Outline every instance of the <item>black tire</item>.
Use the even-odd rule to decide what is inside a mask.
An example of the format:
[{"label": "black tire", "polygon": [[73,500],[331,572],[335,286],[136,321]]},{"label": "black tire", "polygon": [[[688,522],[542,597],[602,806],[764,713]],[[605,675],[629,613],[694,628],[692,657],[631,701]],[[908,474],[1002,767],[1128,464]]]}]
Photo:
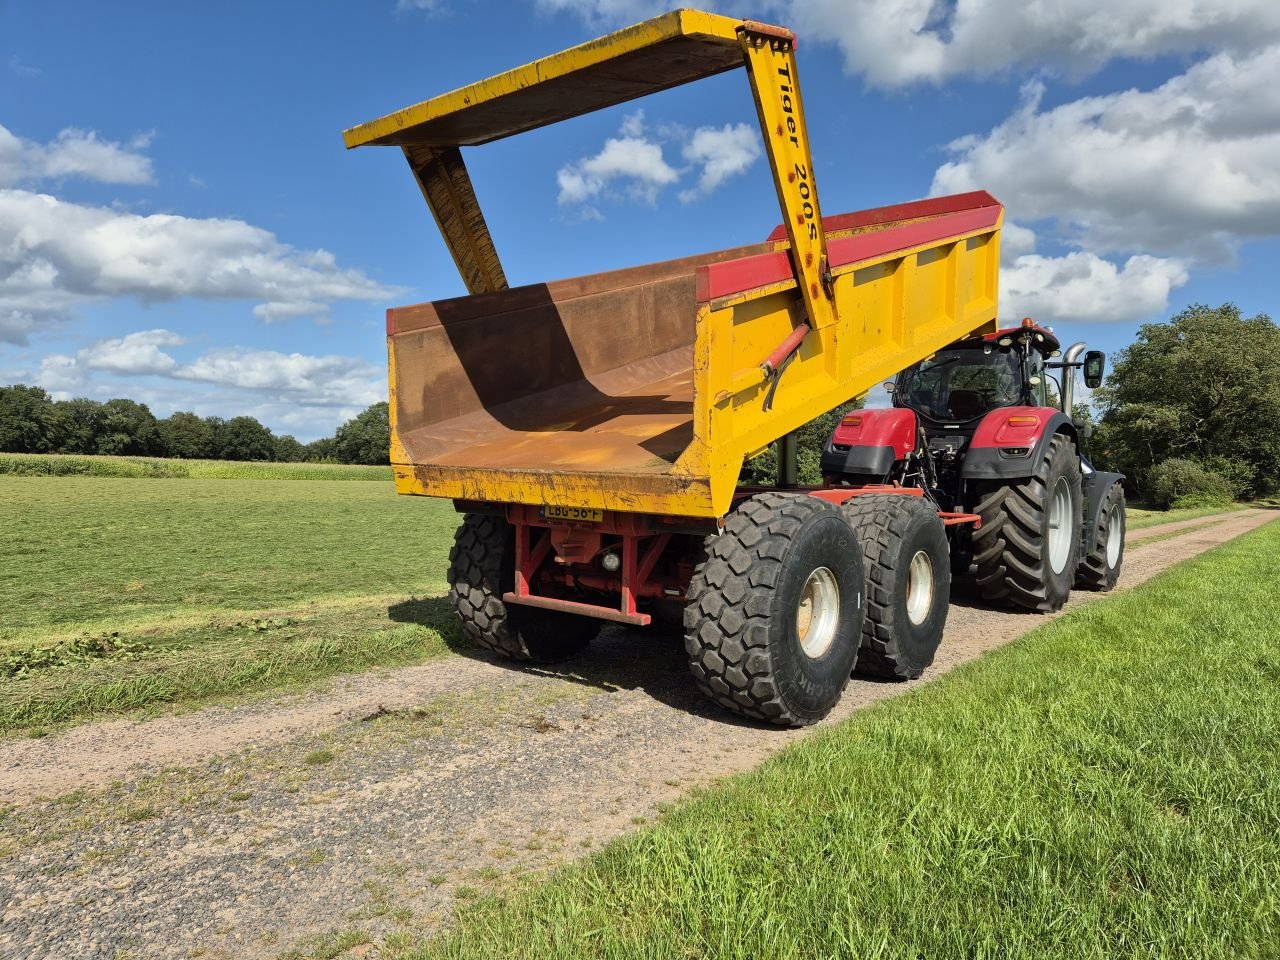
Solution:
[{"label": "black tire", "polygon": [[[1106,592],[1113,589],[1120,575],[1124,553],[1124,540],[1126,532],[1126,507],[1123,489],[1119,481],[1111,484],[1101,499],[1089,547],[1078,569],[1075,584],[1077,588],[1101,592]],[[1113,516],[1117,519],[1115,529],[1111,524]],[[1118,542],[1112,543],[1113,535]]]},{"label": "black tire", "polygon": [[[738,714],[780,725],[801,726],[821,720],[838,701],[847,684],[857,656],[863,618],[864,574],[862,552],[848,523],[834,505],[810,496],[763,492],[742,503],[726,518],[723,534],[706,539],[706,559],[697,566],[689,586],[685,616],[685,645],[691,671],[701,690],[715,702]],[[836,590],[818,609],[818,622],[811,621],[813,654],[803,648],[799,610],[810,583]],[[809,593],[810,611],[816,599]]]},{"label": "black tire", "polygon": [[[867,581],[866,614],[856,672],[873,676],[900,680],[917,679],[932,663],[942,637],[949,607],[951,576],[950,552],[945,528],[933,505],[920,497],[894,494],[855,496],[844,504],[843,512],[863,549]],[[917,592],[913,598],[910,587],[914,585]]]},{"label": "black tire", "polygon": [[600,630],[601,623],[593,618],[523,606],[505,604],[501,597],[514,586],[514,532],[504,518],[489,515],[467,514],[456,533],[448,575],[452,603],[469,638],[482,648],[506,658],[519,661],[545,663],[563,660],[580,653]]},{"label": "black tire", "polygon": [[[1079,562],[1083,504],[1080,464],[1074,444],[1065,434],[1054,434],[1032,477],[984,488],[976,510],[983,522],[973,534],[974,561],[977,568],[976,582],[983,599],[1037,612],[1052,612],[1061,608],[1069,596]],[[1070,493],[1070,545],[1062,567],[1055,571],[1050,558],[1050,504],[1059,480],[1065,482]]]}]

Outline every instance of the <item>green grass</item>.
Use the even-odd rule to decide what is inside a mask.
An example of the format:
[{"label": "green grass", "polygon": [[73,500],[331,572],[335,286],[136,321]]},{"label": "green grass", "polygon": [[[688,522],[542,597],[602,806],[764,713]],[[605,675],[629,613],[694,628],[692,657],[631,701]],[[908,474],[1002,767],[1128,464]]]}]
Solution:
[{"label": "green grass", "polygon": [[1214,516],[1247,508],[1251,505],[1247,503],[1237,503],[1227,506],[1217,506],[1162,510],[1149,509],[1135,504],[1127,505],[1126,510],[1127,529],[1134,530],[1185,520]]},{"label": "green grass", "polygon": [[0,453],[0,476],[82,476],[139,479],[171,479],[363,480],[391,481],[391,467],[314,463],[282,463],[171,459],[167,458]]},{"label": "green grass", "polygon": [[163,704],[203,702],[224,694],[273,689],[366,667],[414,662],[446,651],[445,637],[457,632],[443,602],[447,554],[458,519],[448,502],[396,496],[391,484],[197,480],[172,485],[144,480],[75,477],[49,478],[0,476],[5,533],[0,539],[0,733],[26,731],[107,713]]},{"label": "green grass", "polygon": [[443,593],[448,546],[459,519],[448,502],[397,496],[390,484],[341,484],[318,481],[191,481],[174,485],[127,479],[0,477],[0,503],[5,504],[5,534],[0,543],[0,650],[16,635],[40,628],[105,627],[140,621],[163,621],[190,614],[206,615],[255,610],[325,598],[390,592]]},{"label": "green grass", "polygon": [[607,847],[588,861],[507,897],[480,897],[462,905],[455,931],[423,948],[420,957],[949,958],[1274,957],[1280,947],[1280,637],[1280,523],[1274,523],[1123,594],[1048,624],[1022,640],[910,694],[875,706],[792,747],[759,769],[704,792],[663,816],[657,825]]}]

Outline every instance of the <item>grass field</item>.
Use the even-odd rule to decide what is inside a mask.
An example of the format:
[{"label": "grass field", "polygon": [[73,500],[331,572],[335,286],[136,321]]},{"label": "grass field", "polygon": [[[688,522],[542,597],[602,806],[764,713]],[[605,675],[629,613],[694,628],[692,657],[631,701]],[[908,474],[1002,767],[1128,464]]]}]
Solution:
[{"label": "grass field", "polygon": [[106,478],[0,476],[5,533],[0,547],[0,732],[21,730],[112,711],[270,687],[378,664],[408,662],[444,651],[442,632],[455,629],[436,598],[444,592],[447,555],[457,518],[448,502],[396,496],[392,484],[208,480],[162,481]]},{"label": "grass field", "polygon": [[1203,507],[1163,510],[1148,509],[1136,504],[1128,505],[1126,511],[1127,529],[1132,530],[1174,522],[1212,516],[1247,508],[1250,504],[1239,503],[1223,507]]},{"label": "grass field", "polygon": [[755,771],[697,795],[648,828],[516,895],[472,901],[453,934],[424,948],[423,957],[940,958],[1275,957],[1280,949],[1280,637],[1280,523],[1273,524],[1162,575],[1137,591],[1082,609],[903,698],[883,703],[793,747]]},{"label": "grass field", "polygon": [[355,480],[391,481],[391,467],[314,463],[279,463],[170,459],[164,458],[0,453],[0,476],[75,476],[150,479],[254,479],[277,480]]}]

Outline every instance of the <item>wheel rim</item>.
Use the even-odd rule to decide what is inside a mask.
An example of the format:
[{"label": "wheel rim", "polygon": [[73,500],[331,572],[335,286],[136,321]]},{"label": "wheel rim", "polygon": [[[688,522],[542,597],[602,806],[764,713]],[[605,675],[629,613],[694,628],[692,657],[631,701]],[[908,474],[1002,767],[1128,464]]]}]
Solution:
[{"label": "wheel rim", "polygon": [[1059,477],[1055,484],[1050,508],[1049,523],[1049,559],[1053,573],[1061,573],[1065,569],[1071,550],[1071,539],[1074,534],[1072,527],[1072,503],[1070,487],[1065,477]]},{"label": "wheel rim", "polygon": [[833,572],[825,567],[819,567],[810,574],[802,592],[796,615],[797,634],[803,652],[812,659],[821,658],[834,643],[837,626],[839,607],[839,588]]},{"label": "wheel rim", "polygon": [[920,550],[912,557],[908,570],[906,593],[906,610],[908,618],[914,625],[920,625],[926,620],[933,605],[934,589],[934,574],[933,565],[926,551]]},{"label": "wheel rim", "polygon": [[1108,569],[1114,569],[1118,565],[1123,541],[1123,523],[1120,509],[1112,509],[1108,519],[1108,531],[1106,547],[1106,557]]}]

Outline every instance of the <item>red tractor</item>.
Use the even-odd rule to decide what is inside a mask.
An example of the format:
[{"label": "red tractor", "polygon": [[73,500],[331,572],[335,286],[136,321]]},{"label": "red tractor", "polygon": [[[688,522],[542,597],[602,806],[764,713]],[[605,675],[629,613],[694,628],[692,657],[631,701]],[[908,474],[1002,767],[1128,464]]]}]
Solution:
[{"label": "red tractor", "polygon": [[[1087,387],[1100,385],[1106,357],[1078,342],[1063,354],[1055,334],[1027,319],[1021,326],[963,339],[908,369],[891,385],[892,408],[859,410],[843,418],[823,451],[822,468],[827,484],[858,486],[881,483],[920,488],[939,510],[979,514],[982,524],[948,527],[953,579],[972,584],[984,600],[1038,612],[1052,612],[1063,606],[1072,587],[1103,591],[1113,588],[1119,575],[1124,551],[1125,505],[1121,474],[1096,472],[1080,449],[1091,430],[1071,417],[1076,369],[1082,369]],[[1049,389],[1054,370],[1062,374],[1056,392]]]}]

